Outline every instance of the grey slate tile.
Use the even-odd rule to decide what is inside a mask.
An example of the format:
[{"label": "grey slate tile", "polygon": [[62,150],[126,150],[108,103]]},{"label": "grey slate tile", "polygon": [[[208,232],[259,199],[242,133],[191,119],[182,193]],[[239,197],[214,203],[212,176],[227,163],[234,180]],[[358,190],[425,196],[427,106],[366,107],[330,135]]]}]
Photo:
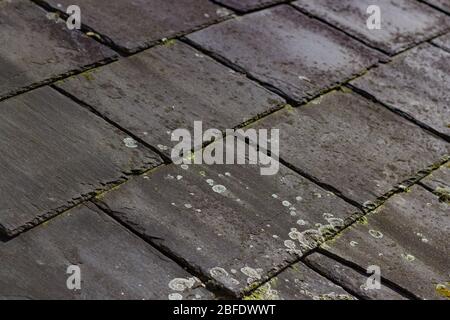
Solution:
[{"label": "grey slate tile", "polygon": [[450,195],[450,163],[447,163],[432,173],[420,182],[425,185],[432,190],[438,193],[443,193],[445,192]]},{"label": "grey slate tile", "polygon": [[324,183],[333,186],[346,196],[363,204],[367,201],[372,201],[391,190],[396,184],[413,177],[421,170],[437,162],[449,153],[448,144],[378,104],[372,102],[352,92],[333,91],[299,108],[283,109],[250,126],[256,128],[278,128],[280,132],[280,157],[284,160]]},{"label": "grey slate tile", "polygon": [[381,281],[381,289],[371,289],[366,286],[369,274],[363,274],[343,264],[320,253],[314,253],[304,258],[307,264],[317,270],[328,278],[333,280],[337,284],[343,286],[351,292],[364,299],[375,300],[405,300],[408,299],[388,287]]},{"label": "grey slate tile", "polygon": [[252,165],[192,165],[185,167],[171,165],[153,171],[146,176],[135,179],[108,193],[98,199],[99,205],[139,233],[177,256],[181,257],[193,267],[214,279],[237,296],[243,293],[251,284],[258,283],[274,272],[278,271],[298,256],[316,246],[331,230],[332,225],[337,230],[358,210],[332,194],[313,184],[285,167],[281,167],[279,173],[273,176],[261,176],[257,165]]},{"label": "grey slate tile", "polygon": [[328,280],[312,270],[302,263],[298,262],[285,270],[275,277],[257,289],[250,295],[245,298],[247,300],[354,300],[355,298],[341,287]]},{"label": "grey slate tile", "polygon": [[57,84],[61,88],[93,107],[102,114],[112,120],[170,156],[170,147],[176,143],[171,141],[171,132],[179,128],[192,129],[195,121],[202,121],[204,128],[215,128],[222,130],[235,127],[254,117],[284,105],[284,100],[249,80],[245,77],[221,65],[187,45],[176,41],[173,45],[155,47],[133,56],[108,65],[85,74],[70,78]]},{"label": "grey slate tile", "polygon": [[450,207],[448,203],[440,202],[437,196],[419,186],[413,186],[410,192],[396,195],[390,199],[376,212],[370,215],[360,224],[346,230],[334,241],[326,244],[326,249],[336,255],[365,269],[370,265],[378,265],[381,269],[381,276],[393,282],[422,299],[444,299],[445,285],[449,278],[450,250],[448,244],[450,240]]},{"label": "grey slate tile", "polygon": [[449,53],[450,51],[450,33],[447,34],[433,40],[432,42],[437,45],[443,49],[448,51]]},{"label": "grey slate tile", "polygon": [[[345,0],[341,1],[327,0],[317,0],[313,1],[305,0],[297,0],[293,5],[313,15],[325,20],[331,24],[364,41],[368,44],[390,54],[394,54],[399,52],[425,40],[429,39],[450,28],[450,17],[433,9],[428,6],[417,1],[403,0]],[[381,11],[381,30],[372,30],[367,27],[367,21],[370,16],[367,12],[369,5],[378,5]]]},{"label": "grey slate tile", "polygon": [[450,14],[450,1],[448,0],[423,0],[426,2],[437,7],[438,8],[445,11]]},{"label": "grey slate tile", "polygon": [[148,169],[162,163],[158,156],[139,145],[134,148],[128,148],[123,141],[128,137],[101,119],[49,87],[44,87],[0,102],[0,133],[2,137],[0,144],[0,172],[2,172],[2,183],[0,187],[0,227],[2,232],[13,235],[85,198],[90,194],[107,187],[108,183],[121,181],[127,173]]},{"label": "grey slate tile", "polygon": [[263,8],[266,6],[272,5],[274,4],[283,2],[285,0],[217,0],[216,2],[225,6],[230,7],[234,10],[241,12],[247,12],[249,11],[258,9]]},{"label": "grey slate tile", "polygon": [[296,101],[301,101],[350,78],[377,62],[380,56],[359,43],[318,21],[308,17],[289,6],[282,5],[274,8],[261,11],[231,20],[226,21],[189,35],[188,38],[208,50],[239,66],[256,78],[282,91]]},{"label": "grey slate tile", "polygon": [[112,57],[116,54],[107,48],[77,31],[69,31],[64,22],[52,20],[51,15],[46,16],[46,12],[29,1],[20,0],[2,1],[0,5],[0,57],[0,98],[10,95],[18,91],[36,84],[44,82],[63,74],[67,74],[76,70],[81,70],[88,66]]},{"label": "grey slate tile", "polygon": [[[184,299],[209,299],[213,296],[202,287],[200,281],[196,280],[179,266],[164,256],[103,213],[97,213],[82,205],[61,215],[42,225],[7,242],[0,242],[0,299],[154,299],[168,299],[169,295],[176,293],[181,294]],[[68,277],[67,270],[72,264],[80,267],[81,283],[81,290],[69,290],[66,284]],[[176,291],[168,285],[184,278],[195,285],[183,291]]]},{"label": "grey slate tile", "polygon": [[[231,12],[206,0],[179,0],[175,1],[159,0],[137,0],[133,1],[119,0],[112,1],[106,0],[78,0],[77,5],[81,8],[82,23],[92,28],[97,32],[107,37],[123,50],[130,52],[134,52],[164,38],[169,38],[184,34],[224,19]],[[61,4],[60,10],[65,11],[68,6],[74,3],[70,0],[47,0],[55,9]]]},{"label": "grey slate tile", "polygon": [[350,84],[368,93],[379,101],[421,123],[450,138],[450,93],[448,89],[450,85],[450,53],[430,45],[423,45],[395,58],[391,63],[384,65],[370,71]]}]

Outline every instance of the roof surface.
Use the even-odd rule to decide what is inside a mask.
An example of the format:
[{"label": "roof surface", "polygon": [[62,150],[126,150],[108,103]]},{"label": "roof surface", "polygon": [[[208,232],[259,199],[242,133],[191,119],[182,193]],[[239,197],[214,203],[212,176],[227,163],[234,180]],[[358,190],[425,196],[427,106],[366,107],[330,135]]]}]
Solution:
[{"label": "roof surface", "polygon": [[[142,0],[132,1],[80,0],[82,30],[69,30],[66,24],[68,0],[6,0],[0,1],[0,208],[0,298],[13,299],[448,299],[450,295],[450,90],[450,0],[306,0],[290,1],[258,0]],[[202,121],[203,129],[280,129],[280,169],[275,175],[261,175],[261,165],[176,165],[171,161],[172,131],[182,128],[192,131],[195,121]],[[381,8],[382,29],[368,30],[366,9],[373,3]],[[367,288],[368,266],[379,266],[383,286],[375,290]],[[78,266],[81,273],[81,289],[68,286],[69,266]],[[205,151],[218,150],[218,141],[203,145]],[[256,142],[249,139],[249,152],[255,151]]]}]

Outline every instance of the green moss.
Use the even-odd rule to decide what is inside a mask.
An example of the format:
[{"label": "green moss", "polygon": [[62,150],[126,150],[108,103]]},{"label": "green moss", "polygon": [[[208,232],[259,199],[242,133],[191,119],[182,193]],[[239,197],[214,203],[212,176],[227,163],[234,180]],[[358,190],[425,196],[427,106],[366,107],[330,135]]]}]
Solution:
[{"label": "green moss", "polygon": [[448,282],[444,284],[440,284],[436,285],[435,292],[436,290],[437,294],[450,300],[450,291],[449,286],[450,288],[450,282]]},{"label": "green moss", "polygon": [[435,193],[438,195],[441,202],[445,202],[450,203],[450,188],[446,187],[438,187],[437,189],[436,187]]},{"label": "green moss", "polygon": [[269,300],[276,300],[278,299],[278,295],[276,291],[272,289],[272,286],[275,286],[276,284],[277,279],[275,278],[256,289],[249,295],[244,297],[244,300],[252,301]]},{"label": "green moss", "polygon": [[92,71],[87,71],[80,74],[87,80],[90,81],[96,80],[95,79],[93,75]]},{"label": "green moss", "polygon": [[175,39],[163,39],[161,40],[162,44],[162,45],[167,46],[171,46],[176,44],[176,43]]}]

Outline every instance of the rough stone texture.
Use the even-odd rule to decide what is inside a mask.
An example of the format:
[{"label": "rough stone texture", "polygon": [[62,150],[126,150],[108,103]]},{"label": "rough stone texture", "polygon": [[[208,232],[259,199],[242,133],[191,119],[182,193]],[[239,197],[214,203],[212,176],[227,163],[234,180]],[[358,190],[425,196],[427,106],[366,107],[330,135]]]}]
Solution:
[{"label": "rough stone texture", "polygon": [[411,50],[395,59],[390,63],[372,70],[364,76],[350,83],[375,97],[379,101],[394,109],[406,114],[410,117],[437,131],[450,137],[450,63],[450,53],[430,45],[424,45]]},{"label": "rough stone texture", "polygon": [[450,195],[450,163],[447,163],[424,179],[420,182],[422,183],[428,187],[435,191],[439,191],[439,190],[443,191],[446,190]]},{"label": "rough stone texture", "polygon": [[46,16],[46,12],[29,1],[21,0],[15,0],[11,2],[7,1],[0,1],[0,61],[0,98],[7,96],[27,87],[46,81],[59,75],[82,69],[87,66],[114,56],[113,52],[100,44],[77,31],[69,31],[64,22],[52,20],[51,15]]},{"label": "rough stone texture", "polygon": [[265,284],[260,287],[244,299],[251,300],[353,300],[356,299],[341,287],[336,285],[312,270],[300,262],[288,268]]},{"label": "rough stone texture", "polygon": [[[428,6],[417,1],[403,0],[345,0],[341,1],[329,0],[300,0],[293,3],[296,7],[322,19],[356,37],[361,39],[371,46],[376,47],[390,54],[395,54],[416,44],[433,37],[444,31],[450,27],[450,17],[433,9]],[[370,5],[378,5],[381,11],[381,29],[377,30],[372,30],[367,27],[367,21],[370,16],[367,11]]]},{"label": "rough stone texture", "polygon": [[368,201],[372,201],[391,190],[394,185],[412,177],[419,171],[438,161],[449,152],[449,146],[442,140],[434,137],[415,125],[381,106],[350,92],[333,91],[299,108],[287,108],[273,114],[252,126],[256,128],[278,128],[280,132],[280,157],[286,161],[323,182],[333,186],[346,196],[355,200],[362,204]]},{"label": "rough stone texture", "polygon": [[240,18],[227,21],[189,35],[188,38],[210,51],[221,56],[243,68],[254,77],[279,89],[297,101],[316,95],[323,90],[333,86],[352,77],[377,62],[379,56],[357,42],[286,5],[282,5],[274,8],[253,13]]},{"label": "rough stone texture", "polygon": [[445,35],[440,37],[433,40],[433,43],[437,45],[445,50],[449,51],[450,53],[450,33],[449,33]]},{"label": "rough stone texture", "polygon": [[239,296],[249,284],[265,279],[267,275],[280,270],[299,255],[318,245],[311,239],[318,239],[330,231],[330,225],[339,228],[357,209],[347,204],[332,194],[311,183],[285,167],[281,167],[279,173],[273,176],[262,176],[257,165],[191,165],[185,169],[172,165],[154,171],[147,176],[134,179],[117,190],[108,193],[99,199],[99,204],[136,231],[183,259],[192,266],[206,274]]},{"label": "rough stone texture", "polygon": [[366,287],[367,280],[370,274],[364,274],[360,273],[354,269],[344,265],[320,253],[313,253],[305,258],[306,262],[328,278],[333,280],[336,284],[343,286],[351,292],[364,299],[377,300],[405,300],[406,298],[381,283],[381,289],[370,289]]},{"label": "rough stone texture", "polygon": [[234,10],[241,12],[246,12],[257,9],[263,8],[270,5],[282,2],[284,0],[218,0],[215,2],[217,2],[233,9]]},{"label": "rough stone texture", "polygon": [[424,0],[424,1],[441,9],[445,11],[450,14],[450,1],[448,0]]},{"label": "rough stone texture", "polygon": [[12,235],[82,199],[89,194],[106,187],[107,183],[122,180],[126,172],[150,168],[160,163],[159,157],[137,144],[137,148],[128,148],[123,141],[126,136],[102,120],[52,89],[44,87],[10,99],[0,102],[0,134],[2,138],[0,145],[0,172],[2,172],[2,183],[0,187],[0,227],[3,232]]},{"label": "rough stone texture", "polygon": [[450,205],[439,201],[438,197],[419,186],[414,186],[410,192],[394,196],[378,211],[368,216],[367,220],[345,231],[334,241],[327,244],[327,250],[340,257],[365,269],[371,265],[380,266],[382,277],[391,281],[421,298],[428,299],[444,299],[446,291],[442,290],[449,278],[450,250],[448,243],[450,243]]},{"label": "rough stone texture", "polygon": [[[131,2],[126,0],[78,0],[77,5],[82,9],[82,23],[92,28],[97,32],[106,36],[122,49],[131,52],[144,48],[164,38],[174,37],[208,25],[221,20],[231,12],[208,1],[202,0],[178,0],[174,1],[160,0],[135,0]],[[58,4],[63,4],[58,8],[65,12],[67,7],[73,4],[73,0],[48,0],[47,2],[57,8]]]},{"label": "rough stone texture", "polygon": [[[104,214],[93,211],[84,206],[80,206],[8,242],[0,242],[0,299],[156,299],[167,299],[170,294],[179,293],[186,299],[203,299],[212,298],[211,293],[200,287],[187,288],[184,292],[174,291],[168,285],[175,278],[193,278],[187,272],[128,231]],[[66,284],[68,277],[74,273],[67,274],[68,267],[72,265],[80,266],[81,275],[81,290],[69,290]],[[202,284],[196,281],[196,287]]]},{"label": "rough stone texture", "polygon": [[260,114],[279,107],[285,103],[282,99],[252,82],[245,77],[217,63],[185,44],[177,42],[172,45],[155,47],[134,56],[59,83],[57,85],[90,105],[107,117],[138,136],[153,146],[157,146],[170,157],[171,148],[179,142],[171,142],[171,132],[176,129],[183,128],[193,132],[194,121],[202,121],[204,129],[215,128],[221,130],[234,127]]}]

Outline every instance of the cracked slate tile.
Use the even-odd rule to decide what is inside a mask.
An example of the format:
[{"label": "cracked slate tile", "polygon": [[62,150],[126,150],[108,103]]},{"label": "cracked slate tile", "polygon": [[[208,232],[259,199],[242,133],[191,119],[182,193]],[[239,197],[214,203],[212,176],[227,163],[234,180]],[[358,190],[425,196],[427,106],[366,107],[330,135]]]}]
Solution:
[{"label": "cracked slate tile", "polygon": [[0,98],[10,95],[25,88],[44,82],[63,74],[67,74],[113,57],[115,53],[107,48],[77,31],[69,31],[63,21],[54,21],[51,15],[46,16],[46,12],[29,1],[20,0],[1,1],[0,6],[0,61]]},{"label": "cracked slate tile", "polygon": [[[201,287],[200,281],[195,279],[180,267],[114,221],[104,213],[97,213],[85,206],[81,205],[7,242],[0,242],[0,300],[7,299],[144,299],[168,299],[169,294],[178,293],[185,299],[211,299],[213,295]],[[80,267],[81,290],[69,290],[66,284],[69,276],[67,268],[72,265]],[[168,286],[173,280],[185,278],[195,286],[182,291],[176,291]]]},{"label": "cracked slate tile", "polygon": [[346,92],[336,91],[326,94],[299,108],[285,108],[249,126],[258,129],[278,128],[280,132],[280,158],[322,182],[332,186],[349,198],[363,204],[368,201],[372,201],[390,191],[395,185],[413,177],[420,171],[437,162],[449,154],[449,145],[442,140],[431,135],[422,129],[390,111],[382,106],[346,90]]},{"label": "cracked slate tile", "polygon": [[450,52],[450,33],[447,34],[433,40],[432,42],[436,45],[449,52]]},{"label": "cracked slate tile", "polygon": [[448,0],[423,0],[426,2],[437,7],[438,8],[445,11],[450,14],[450,1]]},{"label": "cracked slate tile", "polygon": [[288,268],[272,279],[261,286],[252,293],[244,298],[246,300],[354,300],[355,298],[341,287],[335,284],[309,268],[305,264],[298,262]]},{"label": "cracked slate tile", "polygon": [[421,183],[425,185],[432,190],[439,193],[447,190],[447,193],[450,194],[450,163],[447,163],[431,173],[431,174],[422,180],[421,179]]},{"label": "cracked slate tile", "polygon": [[365,75],[351,82],[353,86],[363,90],[378,100],[391,108],[400,112],[430,128],[450,138],[450,93],[448,89],[450,85],[450,53],[427,44],[413,49],[402,55],[397,57],[390,63],[371,70]]},{"label": "cracked slate tile", "polygon": [[207,275],[238,296],[242,294],[252,285],[259,283],[317,245],[327,235],[352,219],[358,210],[285,167],[281,167],[279,173],[273,176],[262,176],[257,165],[191,165],[182,167],[171,165],[153,171],[145,176],[134,179],[97,199],[99,205],[138,233],[181,258],[194,268]]},{"label": "cracked slate tile", "polygon": [[[159,0],[137,0],[133,1],[119,0],[112,1],[106,0],[78,0],[77,5],[81,8],[82,23],[88,26],[111,40],[124,51],[134,52],[144,48],[164,38],[171,38],[206,26],[212,23],[220,21],[230,14],[229,11],[206,0],[179,0],[175,1]],[[73,0],[47,0],[51,5],[64,11],[68,6],[73,4]]]},{"label": "cracked slate tile", "polygon": [[371,265],[379,266],[381,270],[381,276],[423,299],[445,299],[445,293],[446,282],[449,282],[450,250],[448,244],[450,240],[450,207],[448,203],[441,202],[437,196],[419,186],[413,186],[409,192],[393,196],[381,207],[360,222],[342,232],[339,236],[323,245],[326,250],[339,257],[364,269]]},{"label": "cracked slate tile", "polygon": [[304,258],[307,264],[328,278],[333,280],[333,282],[344,287],[351,292],[364,299],[375,300],[406,300],[406,298],[388,287],[381,281],[381,285],[380,289],[371,289],[367,287],[367,283],[368,277],[372,274],[363,274],[339,262],[320,253],[314,253]]},{"label": "cracked slate tile", "polygon": [[195,121],[202,121],[204,128],[215,128],[222,130],[235,127],[258,115],[280,107],[285,103],[283,99],[249,80],[245,76],[223,66],[189,46],[180,42],[176,42],[171,45],[155,47],[133,56],[57,83],[58,86],[94,108],[102,114],[138,136],[151,145],[157,146],[170,157],[170,149],[176,142],[171,141],[171,131],[181,128],[192,130]]},{"label": "cracked slate tile", "polygon": [[283,5],[277,7],[257,12],[215,25],[187,36],[191,40],[214,54],[234,63],[259,80],[282,91],[296,101],[301,101],[361,73],[364,69],[377,63],[381,55],[369,49],[352,39],[316,20],[308,17],[289,6]]},{"label": "cracked slate tile", "polygon": [[[293,5],[308,13],[318,17],[354,36],[364,41],[368,44],[392,55],[439,34],[450,27],[450,17],[433,9],[428,6],[417,1],[403,0],[345,0],[341,1],[327,0],[318,0],[314,1],[304,0],[297,0]],[[367,12],[368,7],[372,5],[376,5],[380,7],[381,13],[381,29],[377,30],[370,30],[367,26],[367,21],[370,16]]]},{"label": "cracked slate tile", "polygon": [[0,230],[9,235],[14,235],[40,221],[59,212],[99,190],[105,189],[108,183],[122,181],[127,173],[149,169],[161,163],[158,156],[137,144],[130,148],[123,142],[127,136],[104,121],[49,87],[44,87],[0,102],[0,134],[2,138],[0,145],[0,172],[2,172],[2,183],[0,187]]},{"label": "cracked slate tile", "polygon": [[283,0],[216,0],[217,3],[230,7],[234,10],[241,12],[247,12],[253,10],[264,8],[264,7],[285,1]]}]

